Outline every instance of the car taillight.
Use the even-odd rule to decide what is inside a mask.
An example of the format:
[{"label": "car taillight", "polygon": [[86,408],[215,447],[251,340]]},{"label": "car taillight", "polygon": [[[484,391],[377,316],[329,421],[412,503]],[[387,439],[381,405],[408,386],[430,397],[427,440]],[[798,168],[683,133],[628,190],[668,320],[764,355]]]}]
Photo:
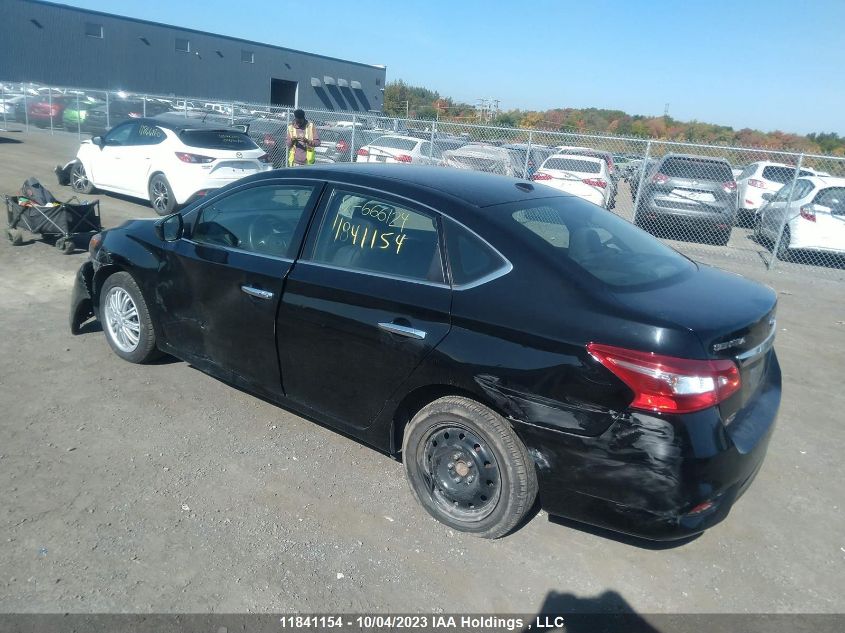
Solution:
[{"label": "car taillight", "polygon": [[732,360],[695,360],[678,358],[594,343],[589,343],[587,347],[589,354],[625,383],[635,393],[630,408],[652,411],[676,413],[688,413],[705,409],[719,404],[741,388],[741,379],[737,365]]},{"label": "car taillight", "polygon": [[410,155],[404,154],[400,154],[394,157],[397,162],[409,163],[412,162],[412,158]]},{"label": "car taillight", "polygon": [[335,145],[335,150],[340,153],[345,153],[348,149],[348,144],[343,140],[339,140]]},{"label": "car taillight", "polygon": [[268,164],[272,162],[271,159],[268,154],[264,154],[258,157],[258,159],[261,163]]},{"label": "car taillight", "polygon": [[652,177],[652,182],[656,184],[661,184],[665,183],[669,180],[668,176],[662,173],[657,173]]},{"label": "car taillight", "polygon": [[215,159],[212,157],[181,152],[175,152],[176,155],[182,162],[195,164],[198,163],[209,163],[214,161]]},{"label": "car taillight", "polygon": [[582,180],[583,183],[594,187],[604,188],[607,186],[607,182],[602,179],[588,178]]},{"label": "car taillight", "polygon": [[263,138],[263,143],[265,146],[274,147],[276,146],[276,140],[274,136],[268,133],[266,133]]},{"label": "car taillight", "polygon": [[726,193],[734,193],[737,189],[737,183],[734,181],[728,181],[721,184]]},{"label": "car taillight", "polygon": [[537,172],[531,176],[531,180],[538,181],[542,181],[551,180],[552,176],[548,174],[540,172]]},{"label": "car taillight", "polygon": [[807,220],[812,222],[816,222],[816,216],[815,211],[812,205],[806,205],[801,207],[799,211],[800,217]]},{"label": "car taillight", "polygon": [[362,147],[357,151],[357,155],[360,156],[369,156],[369,152],[366,148]]},{"label": "car taillight", "polygon": [[758,188],[766,188],[766,186],[765,182],[757,179],[749,179],[748,184],[753,187]]}]

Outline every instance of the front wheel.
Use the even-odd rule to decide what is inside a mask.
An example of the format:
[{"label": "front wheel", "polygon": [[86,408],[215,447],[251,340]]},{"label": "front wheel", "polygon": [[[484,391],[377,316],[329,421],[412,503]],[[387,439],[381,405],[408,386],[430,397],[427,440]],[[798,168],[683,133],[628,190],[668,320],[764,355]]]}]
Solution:
[{"label": "front wheel", "polygon": [[169,215],[176,211],[177,203],[171,187],[163,174],[157,174],[151,178],[149,185],[149,199],[152,206],[158,215],[165,216]]},{"label": "front wheel", "polygon": [[125,272],[117,272],[107,278],[100,292],[100,305],[99,316],[108,342],[113,351],[123,359],[133,363],[144,363],[154,359],[160,354],[157,349],[155,333],[145,300],[137,284],[130,274]]},{"label": "front wheel", "polygon": [[533,505],[538,489],[535,467],[525,447],[507,422],[492,410],[472,400],[462,397],[450,396],[436,400],[419,411],[407,426],[403,443],[403,460],[411,490],[422,506],[437,520],[454,529],[485,538],[498,538],[510,532],[526,515]]},{"label": "front wheel", "polygon": [[83,164],[80,162],[76,162],[71,170],[70,177],[70,183],[73,190],[78,193],[87,195],[92,193],[95,189],[88,176]]}]

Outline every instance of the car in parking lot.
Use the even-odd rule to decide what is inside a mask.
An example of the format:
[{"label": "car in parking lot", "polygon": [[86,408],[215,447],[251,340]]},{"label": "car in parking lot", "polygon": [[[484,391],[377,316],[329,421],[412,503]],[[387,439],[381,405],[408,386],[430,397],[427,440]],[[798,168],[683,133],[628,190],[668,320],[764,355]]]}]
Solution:
[{"label": "car in parking lot", "polygon": [[797,252],[803,255],[802,259],[812,261],[825,254],[839,256],[845,255],[845,178],[813,176],[804,176],[795,181],[794,190],[791,184],[783,186],[777,193],[766,192],[763,199],[768,202],[762,209],[754,228],[754,234],[758,241],[776,245],[776,256],[785,260],[794,259]]},{"label": "car in parking lot", "polygon": [[93,134],[101,134],[128,119],[136,119],[146,117],[153,117],[170,111],[170,107],[159,100],[150,99],[128,98],[116,98],[87,110],[86,115],[81,124],[82,130]]},{"label": "car in parking lot", "polygon": [[[796,174],[796,166],[767,161],[759,161],[747,165],[737,178],[738,202],[738,220],[741,225],[754,226],[758,212],[765,203],[763,196],[766,193],[776,193],[786,184],[792,182]],[[813,170],[801,169],[798,175],[802,177],[813,175]]]},{"label": "car in parking lot", "polygon": [[393,163],[433,165],[438,163],[441,157],[440,149],[429,141],[409,136],[395,135],[383,135],[357,150],[355,161],[363,163]]},{"label": "car in parking lot", "polygon": [[70,170],[70,184],[77,193],[88,194],[97,189],[148,199],[157,213],[165,215],[195,198],[249,175],[272,168],[269,157],[242,131],[175,115],[153,118],[130,119],[116,126],[103,136],[97,136],[81,144],[74,164]]},{"label": "car in parking lot", "polygon": [[532,180],[565,192],[570,193],[607,209],[610,198],[608,183],[610,179],[604,159],[589,156],[579,155],[555,154],[547,159],[531,178]]},{"label": "car in parking lot", "polygon": [[706,231],[707,237],[722,245],[728,244],[737,211],[737,188],[729,163],[724,159],[671,153],[663,156],[653,168],[643,187],[634,219],[638,226],[651,230],[667,225],[680,226],[697,231]]},{"label": "car in parking lot", "polygon": [[523,521],[536,499],[548,512],[652,539],[675,539],[698,533],[723,519],[760,470],[780,402],[781,376],[774,348],[776,296],[771,289],[733,274],[692,262],[628,222],[585,201],[537,183],[464,170],[413,166],[341,164],[272,171],[245,178],[162,220],[135,220],[92,237],[89,259],[77,273],[71,304],[71,330],[96,315],[113,351],[128,362],[147,362],[163,351],[232,384],[341,431],[402,460],[413,495],[432,516],[452,528],[484,537],[502,537]]},{"label": "car in parking lot", "polygon": [[94,108],[103,106],[104,102],[91,98],[81,98],[73,102],[64,109],[62,116],[63,127],[69,130],[81,129],[89,111]]},{"label": "car in parking lot", "polygon": [[539,144],[517,143],[508,143],[501,146],[511,152],[515,155],[516,162],[523,165],[523,171],[526,177],[530,178],[544,161],[555,152],[552,148]]},{"label": "car in parking lot", "polygon": [[59,127],[63,126],[62,115],[66,108],[76,103],[75,97],[51,95],[29,99],[27,106],[27,115],[29,123],[41,128],[50,127]]},{"label": "car in parking lot", "polygon": [[442,155],[442,166],[468,170],[479,171],[513,177],[522,177],[525,168],[524,161],[524,153],[521,157],[518,152],[509,150],[503,147],[484,143],[469,143],[455,149],[444,151]]}]

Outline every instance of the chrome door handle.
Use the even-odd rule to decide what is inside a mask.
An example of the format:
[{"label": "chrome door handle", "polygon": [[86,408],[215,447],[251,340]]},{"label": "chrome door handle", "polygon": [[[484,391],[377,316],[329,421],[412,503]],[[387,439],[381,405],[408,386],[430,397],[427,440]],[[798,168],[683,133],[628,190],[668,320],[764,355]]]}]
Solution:
[{"label": "chrome door handle", "polygon": [[395,323],[387,322],[380,322],[377,326],[381,329],[391,333],[406,337],[420,340],[425,339],[427,333],[421,330],[406,326],[399,325]]},{"label": "chrome door handle", "polygon": [[274,298],[274,293],[266,290],[260,289],[245,285],[241,285],[241,290],[248,295],[267,300]]}]

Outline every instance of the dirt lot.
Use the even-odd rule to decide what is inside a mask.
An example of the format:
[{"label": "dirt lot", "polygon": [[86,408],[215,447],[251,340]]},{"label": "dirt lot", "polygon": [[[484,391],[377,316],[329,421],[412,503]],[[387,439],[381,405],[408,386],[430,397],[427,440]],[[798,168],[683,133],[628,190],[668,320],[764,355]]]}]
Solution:
[{"label": "dirt lot", "polygon": [[[842,444],[845,439],[843,373],[845,285],[832,274],[822,276],[801,265],[768,274],[758,261],[720,256],[716,247],[697,247],[698,257],[769,283],[780,292],[777,348],[784,371],[784,398],[777,430],[761,474],[724,524],[679,547],[652,547],[539,514],[517,533],[493,543],[460,535],[438,524],[413,502],[400,464],[364,446],[206,376],[181,361],[140,367],[120,361],[109,349],[100,331],[72,337],[66,324],[72,279],[85,254],[66,256],[40,241],[15,248],[3,239],[0,250],[0,612],[220,611],[462,611],[537,612],[547,599],[570,608],[620,609],[613,592],[637,612],[843,612],[845,552]],[[50,169],[75,154],[76,135],[0,133],[0,191],[13,194],[28,175],[39,176],[58,197],[70,198],[71,190],[57,186]],[[100,195],[105,225],[113,226],[130,217],[154,215],[146,204]],[[745,249],[743,232],[731,239]]]}]

